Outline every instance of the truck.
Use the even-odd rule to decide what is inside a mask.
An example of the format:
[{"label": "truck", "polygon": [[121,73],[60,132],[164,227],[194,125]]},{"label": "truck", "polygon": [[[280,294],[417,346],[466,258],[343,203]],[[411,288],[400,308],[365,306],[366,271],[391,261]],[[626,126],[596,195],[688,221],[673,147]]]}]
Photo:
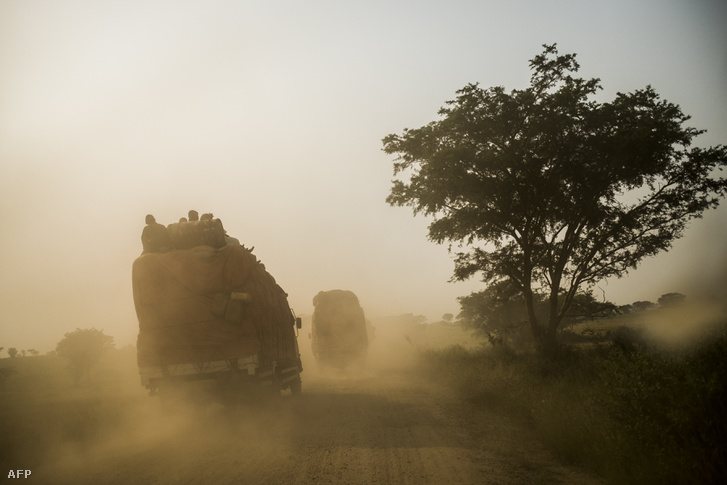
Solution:
[{"label": "truck", "polygon": [[357,296],[352,291],[336,289],[327,291],[320,291],[313,299],[314,309],[311,328],[312,350],[319,367],[330,367],[343,370],[349,367],[362,367],[365,363],[369,345],[365,315]]},{"label": "truck", "polygon": [[[216,220],[188,222],[181,232],[179,227],[169,227],[171,234],[193,234],[187,239],[195,243],[186,246],[177,239],[169,250],[143,253],[132,263],[133,298],[139,325],[137,344],[137,359],[141,383],[153,395],[184,386],[201,386],[225,401],[236,401],[239,397],[268,391],[276,395],[288,388],[292,394],[300,394],[302,365],[297,340],[301,323],[288,304],[287,295],[249,248],[221,233],[222,225]],[[199,236],[206,234],[212,236],[206,241]]]}]

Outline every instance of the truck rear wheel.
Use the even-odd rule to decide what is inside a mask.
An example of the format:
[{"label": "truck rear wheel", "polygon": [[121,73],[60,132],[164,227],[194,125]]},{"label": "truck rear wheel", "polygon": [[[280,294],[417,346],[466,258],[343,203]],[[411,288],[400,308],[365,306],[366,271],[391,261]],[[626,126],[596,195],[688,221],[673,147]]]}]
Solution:
[{"label": "truck rear wheel", "polygon": [[302,382],[300,376],[298,375],[296,379],[295,379],[290,382],[289,387],[293,396],[300,395],[302,391]]}]

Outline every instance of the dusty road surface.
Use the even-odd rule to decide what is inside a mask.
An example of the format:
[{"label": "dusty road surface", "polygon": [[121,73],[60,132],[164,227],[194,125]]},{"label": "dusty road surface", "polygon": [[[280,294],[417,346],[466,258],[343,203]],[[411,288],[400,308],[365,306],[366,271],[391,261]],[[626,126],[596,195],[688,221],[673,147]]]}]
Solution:
[{"label": "dusty road surface", "polygon": [[138,412],[139,416],[114,437],[89,449],[60,451],[56,461],[32,471],[36,483],[161,484],[319,484],[450,484],[599,483],[583,472],[558,465],[528,434],[499,417],[487,416],[476,419],[466,416],[446,390],[434,386],[411,371],[389,370],[358,376],[318,377],[304,381],[304,394],[295,397],[283,395],[279,401],[262,407],[244,406],[230,410],[212,405],[203,411],[178,409],[174,413],[162,412],[157,401],[150,398],[148,407]]}]

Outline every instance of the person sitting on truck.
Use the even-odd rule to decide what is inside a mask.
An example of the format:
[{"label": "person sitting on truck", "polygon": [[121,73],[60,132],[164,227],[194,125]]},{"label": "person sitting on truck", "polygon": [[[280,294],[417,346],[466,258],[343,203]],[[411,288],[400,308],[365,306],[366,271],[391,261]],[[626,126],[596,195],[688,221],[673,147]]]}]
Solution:
[{"label": "person sitting on truck", "polygon": [[179,249],[190,249],[201,244],[200,229],[199,225],[200,223],[198,212],[194,210],[190,210],[188,213],[188,220],[185,219],[185,223],[180,222],[179,231],[180,241],[179,245],[180,245]]},{"label": "person sitting on truck", "polygon": [[154,215],[148,214],[145,219],[146,225],[143,230],[141,237],[143,249],[142,254],[156,252],[166,252],[171,250],[171,240],[166,227],[156,222]]}]

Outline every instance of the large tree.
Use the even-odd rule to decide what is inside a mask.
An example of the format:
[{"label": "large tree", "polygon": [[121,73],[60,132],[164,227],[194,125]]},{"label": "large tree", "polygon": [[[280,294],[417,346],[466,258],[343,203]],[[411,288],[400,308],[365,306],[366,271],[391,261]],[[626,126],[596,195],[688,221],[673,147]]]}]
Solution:
[{"label": "large tree", "polygon": [[58,355],[67,360],[75,384],[78,384],[81,378],[88,375],[90,371],[98,362],[106,351],[114,348],[114,337],[104,334],[103,330],[97,330],[96,328],[84,329],[77,328],[76,330],[65,334],[63,339],[59,341],[56,347],[56,351]]},{"label": "large tree", "polygon": [[[575,54],[560,55],[555,45],[544,45],[544,51],[529,62],[532,74],[529,87],[508,92],[502,87],[483,89],[476,83],[465,86],[439,111],[440,119],[418,129],[405,129],[402,134],[391,134],[383,139],[384,152],[395,155],[393,184],[387,203],[398,206],[412,206],[413,212],[433,216],[428,235],[431,241],[456,246],[454,280],[463,280],[480,273],[486,285],[505,281],[522,296],[533,336],[541,352],[557,348],[557,330],[577,294],[605,278],[622,276],[646,257],[668,249],[673,241],[681,236],[688,222],[716,205],[727,191],[727,180],[717,174],[727,163],[726,147],[698,148],[691,142],[704,131],[684,126],[689,117],[676,105],[662,99],[650,86],[630,93],[618,93],[613,101],[601,103],[594,99],[601,80],[573,77],[579,68]],[[537,292],[545,292],[549,311],[541,318],[535,310]]]}]

